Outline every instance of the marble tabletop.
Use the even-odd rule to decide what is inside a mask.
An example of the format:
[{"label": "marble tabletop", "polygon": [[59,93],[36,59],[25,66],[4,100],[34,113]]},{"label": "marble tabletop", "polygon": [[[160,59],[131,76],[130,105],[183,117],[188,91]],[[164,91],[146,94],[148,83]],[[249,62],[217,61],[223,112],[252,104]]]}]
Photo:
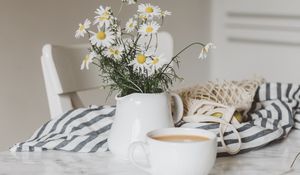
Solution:
[{"label": "marble tabletop", "polygon": [[[148,175],[147,174],[131,165],[128,161],[119,159],[108,153],[69,153],[65,152],[47,151],[49,152],[25,153],[16,153],[4,152],[0,153],[0,175],[70,175],[78,175],[80,174],[93,175]],[[229,157],[218,158],[215,165],[210,174],[213,175],[281,175],[285,174],[289,175],[300,174],[300,160],[297,160],[293,171],[286,173],[285,172],[289,170],[289,167],[295,156],[300,150],[300,131],[293,130],[287,138],[279,142],[273,143],[261,149],[240,155]]]}]

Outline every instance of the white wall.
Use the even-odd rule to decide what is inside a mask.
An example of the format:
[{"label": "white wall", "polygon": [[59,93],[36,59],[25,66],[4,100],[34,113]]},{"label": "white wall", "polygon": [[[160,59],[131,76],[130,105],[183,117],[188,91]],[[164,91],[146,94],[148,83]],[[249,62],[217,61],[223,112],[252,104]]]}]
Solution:
[{"label": "white wall", "polygon": [[[94,11],[100,3],[108,4],[112,4],[115,9],[121,0],[43,0],[0,0],[0,7],[0,100],[0,151],[5,150],[14,143],[26,139],[40,126],[50,118],[40,63],[41,47],[46,43],[50,43],[64,45],[80,43],[84,43],[84,40],[76,41],[73,36],[79,22],[87,17],[92,17]],[[208,42],[210,39],[210,0],[165,0],[154,2],[164,8],[170,10],[174,14],[167,20],[165,30],[171,32],[175,40],[175,51],[178,51],[192,41],[201,41]],[[194,48],[182,56],[182,62],[179,74],[186,79],[180,86],[185,86],[199,82],[202,82],[208,79],[209,62],[200,62],[197,58],[200,49]],[[97,103],[97,97],[88,98],[87,95],[96,94],[97,92],[83,93],[86,103]],[[124,11],[123,16],[126,17],[134,8]]]},{"label": "white wall", "polygon": [[279,82],[300,82],[300,73],[299,69],[300,61],[300,10],[299,12],[300,1],[296,0],[291,0],[286,3],[281,0],[223,0],[225,1],[213,0],[213,26],[212,37],[217,46],[216,54],[212,60],[211,78],[236,79],[241,79],[250,78],[255,75],[263,77],[268,81]]}]

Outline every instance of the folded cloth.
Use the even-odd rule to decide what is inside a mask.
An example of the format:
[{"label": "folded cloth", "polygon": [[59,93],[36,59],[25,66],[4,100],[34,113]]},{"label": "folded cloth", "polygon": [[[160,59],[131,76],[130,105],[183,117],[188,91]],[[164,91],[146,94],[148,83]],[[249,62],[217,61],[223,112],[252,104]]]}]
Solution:
[{"label": "folded cloth", "polygon": [[[115,111],[115,107],[103,106],[96,108],[82,108],[69,111],[59,118],[49,121],[36,131],[30,139],[24,142],[16,144],[9,150],[13,152],[28,151],[61,150],[75,152],[102,152],[108,150],[107,143],[108,133],[112,124]],[[250,110],[244,113],[248,118],[248,122],[234,125],[241,136],[242,143],[240,153],[247,152],[264,146],[271,142],[286,137],[293,127],[300,129],[300,85],[277,83],[267,83],[260,86],[256,93],[255,99]],[[200,128],[209,130],[218,133],[219,125],[211,123],[187,123],[182,121],[176,126],[181,127]],[[232,131],[228,131],[223,134],[225,142],[228,146],[233,147],[238,145],[238,140]],[[223,147],[218,137],[218,156],[229,155]]]},{"label": "folded cloth", "polygon": [[[264,83],[257,90],[251,109],[244,114],[248,117],[248,122],[240,123],[242,124],[236,123],[233,124],[239,133],[242,142],[239,154],[240,153],[246,152],[260,148],[275,140],[277,140],[287,136],[290,131],[293,127],[300,129],[300,85],[277,83]],[[219,124],[211,123],[187,123],[182,121],[178,126],[181,127],[198,128],[210,130],[218,134],[219,132]],[[238,139],[233,131],[224,132],[224,140],[227,145],[233,149],[238,146]],[[218,156],[224,156],[228,155],[225,149],[222,145],[219,136],[218,139]]]},{"label": "folded cloth", "polygon": [[48,122],[38,129],[29,140],[16,144],[9,149],[13,152],[18,152],[27,151],[32,152],[48,150],[58,150],[74,152],[90,152],[107,151],[108,149],[107,143],[108,133],[111,127],[113,121],[112,117],[115,113],[115,108],[107,106],[102,106],[98,107],[86,108],[81,108],[68,111],[60,117],[52,120]]}]

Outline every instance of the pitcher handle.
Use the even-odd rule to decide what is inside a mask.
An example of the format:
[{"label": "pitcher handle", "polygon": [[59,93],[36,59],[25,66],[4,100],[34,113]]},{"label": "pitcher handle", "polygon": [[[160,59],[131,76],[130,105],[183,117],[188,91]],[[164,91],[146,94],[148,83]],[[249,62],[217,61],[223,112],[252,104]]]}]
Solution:
[{"label": "pitcher handle", "polygon": [[182,119],[184,110],[183,103],[180,96],[178,94],[170,92],[171,97],[174,97],[175,101],[175,110],[176,108],[173,118],[174,123],[177,123]]}]

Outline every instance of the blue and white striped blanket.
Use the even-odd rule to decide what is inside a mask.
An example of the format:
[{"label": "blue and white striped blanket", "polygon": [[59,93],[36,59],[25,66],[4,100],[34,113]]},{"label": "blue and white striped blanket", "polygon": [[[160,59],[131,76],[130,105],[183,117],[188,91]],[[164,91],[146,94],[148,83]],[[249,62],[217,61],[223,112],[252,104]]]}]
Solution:
[{"label": "blue and white striped blanket", "polygon": [[[112,124],[115,111],[115,107],[104,106],[95,108],[82,108],[69,111],[59,118],[49,121],[37,130],[29,140],[16,144],[9,149],[13,152],[30,151],[59,150],[75,152],[102,152],[108,150],[107,141],[109,131]],[[300,129],[300,85],[277,83],[267,83],[260,86],[257,90],[253,104],[250,110],[244,114],[249,118],[248,122],[235,125],[242,139],[242,145],[240,153],[263,147],[273,141],[281,139],[287,136],[290,131],[293,127]],[[179,126],[182,127],[201,128],[213,131],[218,133],[219,124],[203,123],[189,123],[181,122]],[[224,133],[224,139],[226,144],[233,147],[237,145],[238,141],[233,132],[229,131]],[[218,147],[218,156],[227,155],[219,140]]]}]

